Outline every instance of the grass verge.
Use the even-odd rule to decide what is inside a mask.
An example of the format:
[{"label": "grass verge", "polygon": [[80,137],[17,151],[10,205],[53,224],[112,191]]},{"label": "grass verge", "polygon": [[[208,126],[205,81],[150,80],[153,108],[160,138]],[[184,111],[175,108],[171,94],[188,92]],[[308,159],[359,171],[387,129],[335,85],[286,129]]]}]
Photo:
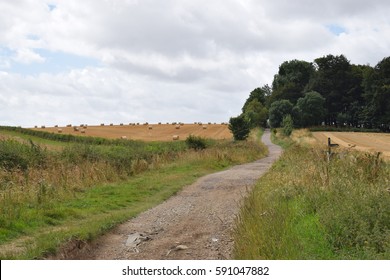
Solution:
[{"label": "grass verge", "polygon": [[376,155],[350,152],[335,155],[329,163],[322,147],[317,147],[305,144],[294,144],[290,139],[278,139],[286,148],[285,152],[268,173],[261,178],[252,192],[246,199],[242,206],[235,229],[235,243],[234,254],[236,259],[390,259],[390,165]]}]

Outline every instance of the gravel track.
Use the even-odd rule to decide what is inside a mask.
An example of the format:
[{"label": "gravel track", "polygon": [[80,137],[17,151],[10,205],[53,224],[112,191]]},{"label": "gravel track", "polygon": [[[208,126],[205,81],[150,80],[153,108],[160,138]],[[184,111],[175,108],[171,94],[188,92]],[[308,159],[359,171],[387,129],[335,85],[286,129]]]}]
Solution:
[{"label": "gravel track", "polygon": [[57,257],[67,259],[103,259],[107,260],[130,259],[160,260],[165,259],[232,259],[233,240],[231,233],[241,200],[254,185],[257,180],[268,170],[281,153],[281,148],[271,143],[270,138],[270,131],[265,131],[262,140],[269,148],[269,155],[263,159],[250,163],[236,166],[224,171],[208,175],[201,178],[193,184],[183,188],[179,193],[157,206],[120,225],[91,244],[80,246],[80,244]]}]

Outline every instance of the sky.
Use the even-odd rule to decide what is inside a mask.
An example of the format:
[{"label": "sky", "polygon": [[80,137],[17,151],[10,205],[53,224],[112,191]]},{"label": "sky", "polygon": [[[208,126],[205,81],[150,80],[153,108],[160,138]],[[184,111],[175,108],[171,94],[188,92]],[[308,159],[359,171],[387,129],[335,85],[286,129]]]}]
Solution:
[{"label": "sky", "polygon": [[252,90],[267,84],[272,84],[273,76],[284,61],[295,59],[310,61],[329,54],[338,55],[343,54],[354,64],[369,64],[374,66],[384,58],[390,56],[390,1],[386,0],[206,0],[12,0],[0,0],[0,125],[31,127],[35,125],[53,125],[146,122],[227,122],[230,117],[240,115],[243,104]]}]

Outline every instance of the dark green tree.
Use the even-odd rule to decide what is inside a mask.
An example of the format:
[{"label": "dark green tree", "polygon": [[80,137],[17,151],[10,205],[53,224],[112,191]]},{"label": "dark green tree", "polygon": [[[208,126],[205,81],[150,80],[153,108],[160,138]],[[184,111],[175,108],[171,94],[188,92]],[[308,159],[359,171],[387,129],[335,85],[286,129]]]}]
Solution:
[{"label": "dark green tree", "polygon": [[[274,127],[280,127],[282,120],[285,115],[290,113],[296,126],[305,126],[316,125],[323,121],[328,125],[334,125],[371,128],[378,128],[385,131],[390,131],[390,57],[385,58],[374,67],[367,65],[354,65],[343,55],[328,55],[315,59],[313,63],[297,60],[286,61],[280,65],[278,73],[273,77],[272,90],[267,85],[253,90],[243,106],[243,115],[252,127],[263,121],[266,111],[262,109],[262,105],[268,109],[270,125]],[[317,92],[318,94],[313,94],[304,95],[308,92]],[[320,105],[322,102],[322,110]]]},{"label": "dark green tree", "polygon": [[280,65],[278,73],[274,76],[273,85],[272,83],[273,90],[271,98],[272,102],[283,99],[289,100],[291,103],[295,104],[298,98],[302,97],[306,87],[314,74],[315,70],[313,64],[305,61],[297,60],[292,60],[284,62]]},{"label": "dark green tree", "polygon": [[268,118],[268,111],[266,107],[259,101],[257,99],[253,99],[253,100],[249,102],[245,108],[245,111],[243,111],[243,114],[245,118],[249,124],[251,128],[258,127],[264,127],[266,126],[266,122]]},{"label": "dark green tree", "polygon": [[295,109],[294,107],[294,115],[297,119],[297,123],[301,126],[306,127],[315,125],[319,125],[323,121],[325,116],[325,112],[324,108],[325,100],[318,92],[313,91],[306,93],[304,97],[298,99],[297,104]]},{"label": "dark green tree", "polygon": [[390,57],[385,58],[376,65],[371,73],[368,74],[365,80],[365,92],[364,97],[366,104],[365,108],[363,113],[366,125],[370,127],[374,127],[379,128],[385,131],[390,131]]},{"label": "dark green tree", "polygon": [[269,118],[270,126],[275,128],[276,127],[280,127],[282,121],[284,117],[285,116],[289,114],[291,115],[292,114],[293,104],[288,100],[280,100],[272,103],[270,108],[269,111]]},{"label": "dark green tree", "polygon": [[249,104],[254,100],[256,100],[260,102],[260,103],[264,105],[266,102],[266,97],[268,93],[267,90],[266,86],[263,86],[265,87],[255,89],[251,92],[242,109],[243,113],[244,112],[246,111]]},{"label": "dark green tree", "polygon": [[232,133],[235,140],[244,140],[248,138],[250,132],[250,128],[249,123],[248,123],[243,115],[238,116],[230,118],[229,124],[228,128]]},{"label": "dark green tree", "polygon": [[337,115],[341,112],[347,111],[350,100],[347,99],[348,94],[354,87],[352,76],[352,67],[350,63],[344,55],[335,56],[333,55],[329,55],[315,59],[315,65],[317,69],[316,73],[310,83],[308,87],[310,91],[318,91],[325,99],[325,104],[326,116],[325,120],[328,125],[337,124]]}]

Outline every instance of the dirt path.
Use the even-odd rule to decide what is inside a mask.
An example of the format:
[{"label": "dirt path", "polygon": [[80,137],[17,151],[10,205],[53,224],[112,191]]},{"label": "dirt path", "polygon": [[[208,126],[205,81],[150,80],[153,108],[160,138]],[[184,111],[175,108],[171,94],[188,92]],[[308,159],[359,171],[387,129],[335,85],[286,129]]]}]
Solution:
[{"label": "dirt path", "polygon": [[186,187],[180,192],[163,203],[122,224],[107,234],[77,253],[62,257],[78,259],[106,259],[110,260],[121,259],[231,259],[233,243],[231,232],[234,220],[239,208],[239,201],[254,184],[259,177],[267,171],[272,164],[279,156],[282,148],[271,143],[269,130],[264,135],[262,140],[269,147],[269,156],[265,158],[252,163],[236,166],[228,170],[212,174],[201,178],[195,183]]}]

